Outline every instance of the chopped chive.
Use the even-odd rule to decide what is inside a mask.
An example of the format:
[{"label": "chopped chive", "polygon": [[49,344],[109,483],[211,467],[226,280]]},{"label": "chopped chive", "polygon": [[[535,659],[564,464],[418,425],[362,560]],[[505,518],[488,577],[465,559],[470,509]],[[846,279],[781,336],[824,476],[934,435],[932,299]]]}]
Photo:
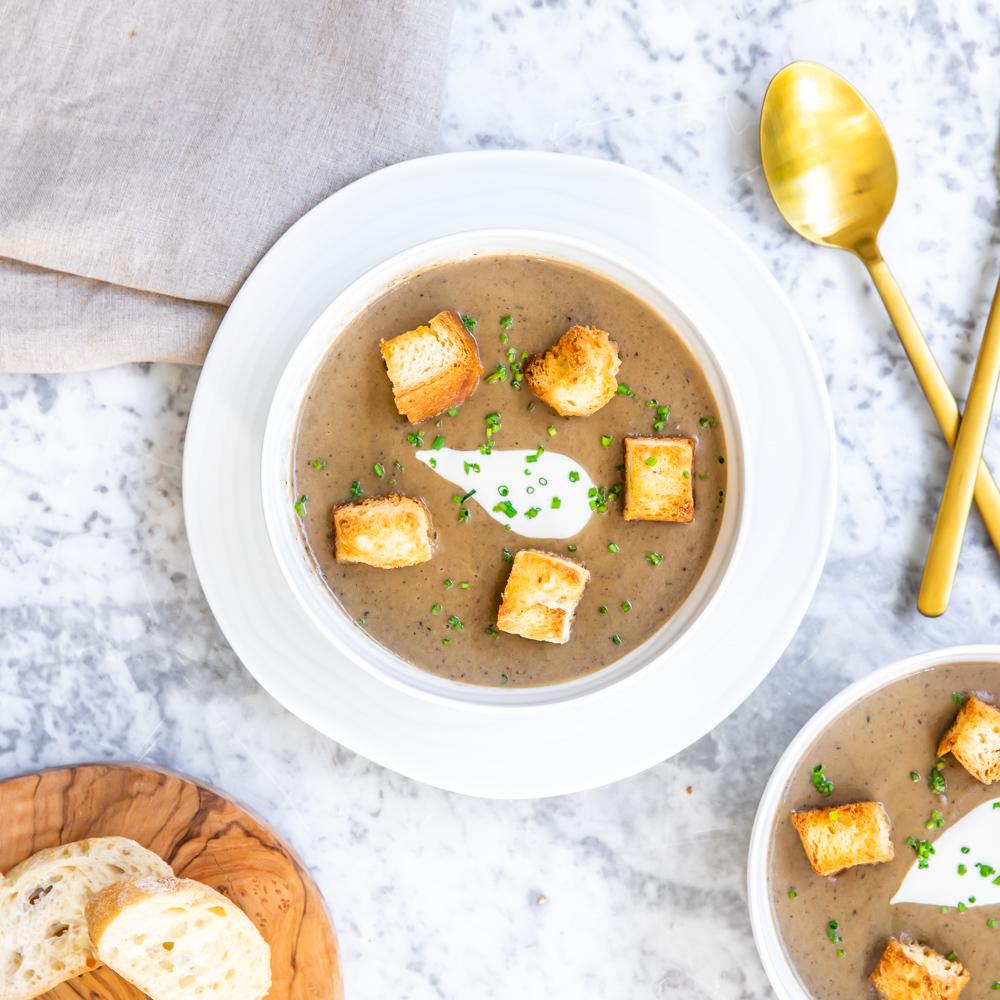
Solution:
[{"label": "chopped chive", "polygon": [[459,584],[459,588],[465,590],[470,589],[470,582],[464,581]]},{"label": "chopped chive", "polygon": [[439,435],[434,438],[432,445],[433,450],[440,450],[444,446],[445,440],[444,436]]},{"label": "chopped chive", "polygon": [[971,849],[966,846],[962,846],[964,847],[960,848],[962,854],[969,854]]},{"label": "chopped chive", "polygon": [[548,480],[544,477],[539,477],[538,482],[540,485],[544,486],[548,485]]},{"label": "chopped chive", "polygon": [[540,512],[540,508],[536,507],[532,507],[525,511],[525,516],[530,519],[534,519]]},{"label": "chopped chive", "polygon": [[835,920],[830,920],[827,925],[826,933],[830,941],[834,943],[841,943],[843,939],[839,932],[839,923]]},{"label": "chopped chive", "polygon": [[689,479],[690,477],[690,470],[684,469],[682,473],[683,478]]},{"label": "chopped chive", "polygon": [[646,560],[654,567],[659,565],[663,560],[663,556],[655,552],[651,552],[646,555]]},{"label": "chopped chive", "polygon": [[928,785],[932,793],[937,794],[942,794],[946,792],[947,788],[947,783],[945,778],[941,769],[941,761],[939,760],[932,769],[928,776]]},{"label": "chopped chive", "polygon": [[935,854],[935,849],[927,840],[923,839],[918,841],[912,836],[907,838],[906,843],[914,850],[917,857],[918,864],[918,868],[925,869],[929,867],[930,856]]},{"label": "chopped chive", "polygon": [[443,582],[443,586],[446,588],[451,588],[455,582],[450,578],[446,578]]},{"label": "chopped chive", "polygon": [[437,461],[433,456],[427,461],[432,469],[437,469]]},{"label": "chopped chive", "polygon": [[620,607],[622,611],[626,613],[632,610],[632,606],[631,602],[626,599],[621,602]]},{"label": "chopped chive", "polygon": [[455,417],[458,412],[458,407],[450,407],[447,411],[448,417]]},{"label": "chopped chive", "polygon": [[579,547],[575,544],[567,544],[567,550],[572,553],[576,553]]},{"label": "chopped chive", "polygon": [[443,606],[439,603],[434,603],[431,608],[431,615],[439,615],[443,609]]},{"label": "chopped chive", "polygon": [[499,337],[501,345],[506,345],[509,341],[509,336],[504,332],[502,332]]},{"label": "chopped chive", "polygon": [[956,953],[953,950],[948,952],[945,956],[947,960],[952,962],[956,961],[958,957]]},{"label": "chopped chive", "polygon": [[600,437],[600,442],[602,446],[606,448],[609,447],[613,440],[612,436],[603,433]]},{"label": "chopped chive", "polygon": [[452,641],[448,638],[442,638],[441,642],[443,646],[450,646],[451,642]]},{"label": "chopped chive", "polygon": [[481,466],[477,463],[464,462],[464,470],[467,475],[471,471],[477,473],[481,473]]},{"label": "chopped chive", "polygon": [[952,699],[954,703],[960,706],[963,705],[966,699],[966,696],[960,692],[954,692],[952,695]]},{"label": "chopped chive", "polygon": [[493,507],[493,511],[504,513],[507,517],[512,518],[517,515],[517,511],[509,500],[505,500],[500,502]]},{"label": "chopped chive", "polygon": [[535,408],[536,404],[533,400],[528,403],[527,407],[527,411],[529,412],[533,412]]},{"label": "chopped chive", "polygon": [[[500,675],[500,685],[505,686],[510,683],[510,677],[508,673],[505,672]],[[499,631],[497,631],[497,635],[499,635]]]},{"label": "chopped chive", "polygon": [[500,363],[498,363],[495,371],[488,376],[485,380],[488,383],[495,383],[499,381],[506,381],[508,374],[506,366]]},{"label": "chopped chive", "polygon": [[363,489],[359,481],[356,480],[351,482],[350,491],[352,498],[357,498],[361,497],[363,493]]},{"label": "chopped chive", "polygon": [[700,481],[704,481],[708,479],[708,472],[701,472],[697,474]]},{"label": "chopped chive", "polygon": [[455,630],[460,630],[464,628],[464,624],[462,622],[457,616],[453,614],[447,620],[447,626]]},{"label": "chopped chive", "polygon": [[299,499],[295,502],[294,507],[295,511],[300,517],[304,517],[306,513],[306,505],[308,501],[308,497],[305,495],[301,495]]},{"label": "chopped chive", "polygon": [[325,460],[319,459],[315,459],[310,463],[312,468],[315,470],[320,471],[324,470],[328,466]]},{"label": "chopped chive", "polygon": [[509,549],[505,548],[502,551],[502,557],[504,561],[508,563],[513,562],[514,556]]},{"label": "chopped chive", "polygon": [[997,920],[994,918],[988,918],[986,922],[988,927],[992,929],[997,927]]},{"label": "chopped chive", "polygon": [[506,314],[500,317],[499,324],[503,329],[509,329],[513,324],[513,318],[510,314]]},{"label": "chopped chive", "polygon": [[610,637],[613,644],[620,645],[622,642],[622,637],[618,634],[614,634]]},{"label": "chopped chive", "polygon": [[662,420],[658,420],[653,423],[653,429],[656,431],[661,431],[666,423]]},{"label": "chopped chive", "polygon": [[607,606],[601,605],[598,609],[599,614],[603,615],[607,615],[609,612]]},{"label": "chopped chive", "polygon": [[608,551],[613,554],[617,554],[620,550],[618,545],[614,542],[610,542],[607,547]]},{"label": "chopped chive", "polygon": [[460,500],[460,504],[464,505],[468,499],[469,499],[477,493],[477,489],[473,489],[461,496]]},{"label": "chopped chive", "polygon": [[406,438],[408,443],[415,447],[422,445],[424,433],[422,430],[417,432],[413,432],[407,433]]},{"label": "chopped chive", "polygon": [[657,460],[655,456],[650,456],[645,459],[645,464],[651,467],[657,465]]},{"label": "chopped chive", "polygon": [[547,427],[547,434],[551,437],[555,436],[558,433],[555,427],[551,425]]},{"label": "chopped chive", "polygon": [[797,898],[798,894],[794,888],[789,888],[787,895],[789,899],[793,899]]},{"label": "chopped chive", "polygon": [[574,483],[579,482],[580,478],[579,472],[575,470],[569,472],[569,481]]},{"label": "chopped chive", "polygon": [[617,394],[630,397],[635,395],[634,391],[627,385],[622,383],[617,386]]},{"label": "chopped chive", "polygon": [[385,474],[385,470],[384,466],[380,463],[375,463],[373,467],[373,472],[378,478],[382,478]]},{"label": "chopped chive", "polygon": [[811,781],[815,790],[825,797],[829,797],[834,791],[834,783],[827,778],[824,773],[822,763],[813,766],[811,773]]},{"label": "chopped chive", "polygon": [[474,333],[477,325],[476,319],[470,316],[463,314],[461,318],[462,323],[470,333]]},{"label": "chopped chive", "polygon": [[713,428],[717,426],[717,419],[711,416],[706,416],[699,419],[699,425],[703,428]]},{"label": "chopped chive", "polygon": [[509,489],[506,485],[502,485],[498,487],[498,491],[499,495],[505,497],[509,495]]},{"label": "chopped chive", "polygon": [[458,513],[458,521],[461,523],[467,523],[471,517],[471,513],[470,509],[466,507],[462,507]]},{"label": "chopped chive", "polygon": [[561,500],[558,496],[551,498],[551,509],[561,509]]}]

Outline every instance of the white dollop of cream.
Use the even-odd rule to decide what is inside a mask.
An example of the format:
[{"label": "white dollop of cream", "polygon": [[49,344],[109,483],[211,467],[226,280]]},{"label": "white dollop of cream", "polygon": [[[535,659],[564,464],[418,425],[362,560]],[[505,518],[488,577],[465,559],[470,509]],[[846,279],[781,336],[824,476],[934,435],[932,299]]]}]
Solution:
[{"label": "white dollop of cream", "polygon": [[474,501],[493,519],[510,527],[511,531],[528,538],[566,538],[574,536],[584,528],[592,514],[591,502],[596,485],[584,468],[567,455],[547,450],[513,450],[495,449],[487,455],[475,450],[466,451],[442,448],[416,452],[416,457],[458,488],[468,504]]},{"label": "white dollop of cream", "polygon": [[1000,798],[978,806],[960,819],[932,842],[934,853],[929,855],[926,868],[920,868],[917,860],[909,869],[891,903],[913,903],[956,908],[960,902],[967,908],[1000,905],[1000,862]]}]

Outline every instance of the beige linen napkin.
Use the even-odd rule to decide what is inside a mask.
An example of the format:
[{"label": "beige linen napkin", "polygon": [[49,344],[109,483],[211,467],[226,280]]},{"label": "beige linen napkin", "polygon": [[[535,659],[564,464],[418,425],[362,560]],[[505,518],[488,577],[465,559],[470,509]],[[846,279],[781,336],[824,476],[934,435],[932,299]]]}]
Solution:
[{"label": "beige linen napkin", "polygon": [[128,361],[201,362],[226,306],[261,255],[298,217],[340,186],[388,163],[430,151],[436,142],[439,103],[450,22],[450,0],[0,0],[0,370],[47,371],[92,368]]}]

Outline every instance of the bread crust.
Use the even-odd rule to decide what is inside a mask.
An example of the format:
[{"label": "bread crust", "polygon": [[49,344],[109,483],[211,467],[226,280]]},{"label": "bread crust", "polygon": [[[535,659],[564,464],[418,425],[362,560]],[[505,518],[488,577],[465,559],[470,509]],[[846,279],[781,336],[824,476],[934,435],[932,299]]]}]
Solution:
[{"label": "bread crust", "polygon": [[817,875],[828,876],[852,867],[891,861],[895,855],[891,837],[891,821],[882,802],[862,801],[837,806],[792,812],[791,819],[800,837],[802,845],[811,866]]},{"label": "bread crust", "polygon": [[[475,339],[454,310],[442,310],[424,325],[387,340],[380,341],[380,349],[391,382],[397,411],[412,424],[432,418],[452,407],[460,405],[476,390],[483,371]],[[415,356],[429,359],[432,354],[439,355],[435,367],[428,371],[414,363]]]},{"label": "bread crust", "polygon": [[971,694],[963,704],[953,723],[940,742],[937,753],[940,757],[950,752],[955,758],[976,780],[988,785],[1000,780],[1000,710]]},{"label": "bread crust", "polygon": [[432,559],[434,531],[430,512],[422,500],[393,493],[334,506],[332,520],[335,538],[335,556],[337,561],[361,563],[378,568],[395,569],[418,564]]},{"label": "bread crust", "polygon": [[502,596],[497,618],[497,629],[532,640],[563,644],[569,640],[575,610],[590,579],[591,573],[581,564],[554,554],[539,550],[525,549],[516,554]]},{"label": "bread crust", "polygon": [[951,961],[930,948],[915,942],[902,942],[894,937],[889,941],[875,969],[869,978],[884,1000],[956,1000],[969,982],[970,974],[959,961]]},{"label": "bread crust", "polygon": [[629,436],[625,438],[625,498],[623,512],[624,520],[639,520],[685,523],[693,522],[695,510],[694,506],[693,473],[696,442],[690,437]]},{"label": "bread crust", "polygon": [[544,355],[532,355],[524,365],[524,378],[532,392],[561,416],[586,416],[597,412],[616,394],[618,386],[616,376],[621,364],[618,353],[618,345],[611,340],[607,332],[598,328],[578,325],[570,328]]}]

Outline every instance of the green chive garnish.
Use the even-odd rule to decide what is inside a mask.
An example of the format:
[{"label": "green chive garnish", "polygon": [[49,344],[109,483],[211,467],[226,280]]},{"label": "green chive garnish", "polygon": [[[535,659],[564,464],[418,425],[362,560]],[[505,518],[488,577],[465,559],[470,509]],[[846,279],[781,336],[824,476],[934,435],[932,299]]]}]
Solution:
[{"label": "green chive garnish", "polygon": [[650,456],[645,459],[645,464],[651,467],[657,465],[657,460],[655,456]]},{"label": "green chive garnish", "polygon": [[509,313],[500,317],[499,324],[503,329],[509,329],[513,324],[513,318]]},{"label": "green chive garnish", "polygon": [[359,498],[363,493],[362,487],[359,481],[356,480],[351,483],[350,491],[352,498]]},{"label": "green chive garnish", "polygon": [[700,417],[699,424],[702,428],[713,428],[717,426],[717,419],[711,416]]},{"label": "green chive garnish", "polygon": [[551,503],[551,509],[561,509],[561,499],[557,496],[552,498]]},{"label": "green chive garnish", "polygon": [[610,553],[615,554],[620,551],[619,547],[616,543],[612,542],[608,544],[607,548]]},{"label": "green chive garnish", "polygon": [[300,517],[304,517],[306,513],[306,505],[308,501],[308,497],[305,495],[301,495],[299,499],[295,502],[294,507],[295,511]]},{"label": "green chive garnish", "polygon": [[384,466],[380,463],[376,463],[373,467],[373,472],[378,478],[382,478],[384,476],[385,472]]},{"label": "green chive garnish", "polygon": [[580,478],[579,472],[574,470],[569,472],[569,481],[574,483],[579,482]]},{"label": "green chive garnish", "polygon": [[626,599],[621,602],[620,607],[622,611],[626,613],[632,610],[632,606],[631,602]]},{"label": "green chive garnish", "polygon": [[443,582],[443,586],[446,588],[451,588],[455,582],[450,578],[446,578]]},{"label": "green chive garnish", "polygon": [[555,427],[551,425],[547,427],[547,434],[551,437],[555,436],[558,433]]},{"label": "green chive garnish", "polygon": [[450,407],[447,411],[448,417],[455,417],[458,412],[458,407]]},{"label": "green chive garnish", "polygon": [[460,619],[454,615],[450,615],[447,621],[448,627],[449,627],[455,630],[460,630],[464,628],[464,625]]},{"label": "green chive garnish", "polygon": [[470,316],[463,314],[461,318],[462,323],[471,334],[476,330],[477,323],[476,319]]},{"label": "green chive garnish", "polygon": [[608,447],[612,442],[612,436],[604,434],[600,436],[600,442],[603,447]]},{"label": "green chive garnish", "polygon": [[575,553],[578,549],[578,545],[574,544],[567,545],[567,550],[572,553]]},{"label": "green chive garnish", "polygon": [[442,605],[439,603],[434,603],[431,608],[431,615],[439,615],[443,609]]},{"label": "green chive garnish", "polygon": [[834,783],[827,778],[824,773],[822,764],[817,764],[812,768],[811,775],[811,781],[815,789],[824,797],[829,797],[834,791]]},{"label": "green chive garnish", "polygon": [[310,463],[312,468],[315,470],[320,471],[324,470],[327,466],[327,464],[324,460],[320,459],[315,459]]},{"label": "green chive garnish", "polygon": [[624,384],[619,384],[617,388],[617,394],[625,396],[634,396],[635,394],[633,390],[628,386]]},{"label": "green chive garnish", "polygon": [[646,555],[647,561],[654,567],[659,565],[663,561],[663,557],[659,553],[651,552]]},{"label": "green chive garnish", "polygon": [[618,634],[614,634],[610,637],[613,644],[620,645],[622,642],[622,637]]}]

